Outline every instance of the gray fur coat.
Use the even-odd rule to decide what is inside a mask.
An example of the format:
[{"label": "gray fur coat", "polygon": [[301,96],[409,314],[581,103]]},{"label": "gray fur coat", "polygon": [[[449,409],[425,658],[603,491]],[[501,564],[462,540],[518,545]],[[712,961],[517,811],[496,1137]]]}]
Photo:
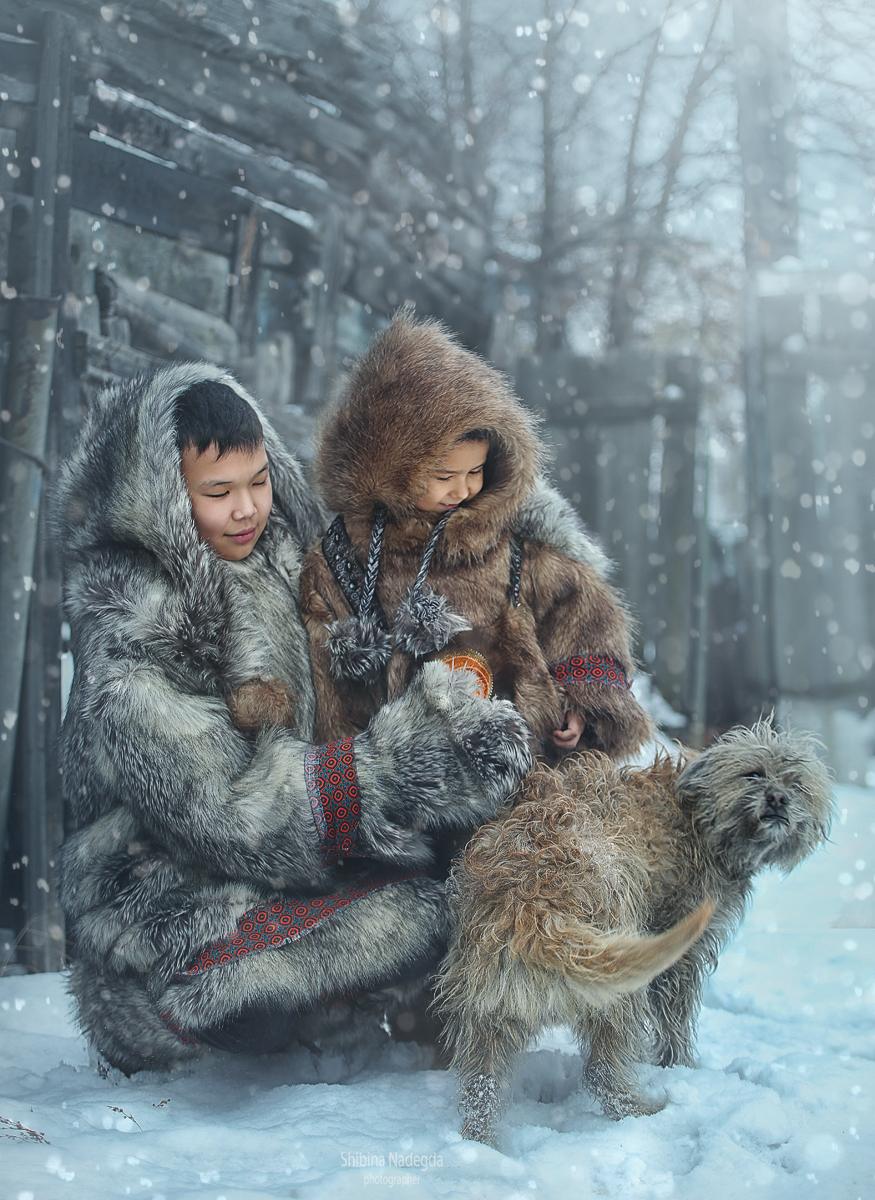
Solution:
[{"label": "gray fur coat", "polygon": [[[360,803],[357,851],[373,861],[420,874],[375,892],[326,920],[298,940],[183,980],[178,975],[203,948],[232,931],[243,913],[276,899],[319,896],[337,890],[349,867],[326,859],[307,789],[304,766],[314,713],[313,690],[298,602],[300,559],[324,527],[324,516],[292,458],[263,419],[275,503],[266,529],[250,556],[239,563],[221,560],[197,535],[175,445],[174,400],[198,379],[219,379],[249,398],[234,380],[208,364],[180,364],[106,389],[95,401],[76,449],[62,472],[56,500],[75,673],[60,744],[63,788],[76,829],[61,851],[61,900],[77,945],[70,983],[83,1027],[104,1059],[126,1071],[164,1067],[202,1052],[196,1031],[235,1018],[250,1004],[300,1012],[302,1037],[344,1020],[342,1006],[324,1010],[323,997],[372,989],[448,934],[444,884],[428,877],[432,833],[473,826],[492,816],[528,766],[525,727],[509,704],[477,700],[466,678],[434,664],[403,697],[385,708],[354,744]],[[294,728],[271,727],[251,736],[233,725],[225,697],[253,677],[278,677],[294,695]],[[546,525],[557,520],[556,505],[542,497],[527,518]]]}]

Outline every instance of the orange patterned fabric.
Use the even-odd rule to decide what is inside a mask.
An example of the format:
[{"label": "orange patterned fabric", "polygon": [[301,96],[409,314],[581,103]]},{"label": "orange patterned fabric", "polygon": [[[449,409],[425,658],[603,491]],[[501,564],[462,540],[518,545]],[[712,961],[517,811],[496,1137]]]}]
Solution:
[{"label": "orange patterned fabric", "polygon": [[438,656],[438,661],[444,662],[454,670],[468,670],[474,673],[478,681],[478,694],[485,699],[489,699],[493,692],[493,674],[484,656],[475,650],[465,650],[457,652],[446,652]]}]

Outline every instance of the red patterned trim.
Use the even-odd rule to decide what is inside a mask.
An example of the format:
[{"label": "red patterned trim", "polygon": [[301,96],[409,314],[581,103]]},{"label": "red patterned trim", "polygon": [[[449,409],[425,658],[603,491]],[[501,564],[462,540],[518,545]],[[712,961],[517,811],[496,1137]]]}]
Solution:
[{"label": "red patterned trim", "polygon": [[327,867],[343,859],[368,857],[356,847],[360,810],[359,793],[352,738],[320,746],[311,746],[306,750],[304,767],[307,790],[316,827],[322,844],[323,862]]},{"label": "red patterned trim", "polygon": [[178,981],[190,978],[213,968],[230,963],[243,956],[280,947],[303,936],[339,911],[374,892],[407,880],[422,877],[394,868],[385,868],[372,871],[358,878],[352,886],[328,895],[297,900],[279,900],[250,910],[238,919],[236,932],[212,943],[201,952],[188,967],[174,977]]},{"label": "red patterned trim", "polygon": [[181,1026],[168,1010],[158,1009],[157,1014],[159,1018],[168,1030],[183,1044],[196,1047],[204,1044],[192,1033]]},{"label": "red patterned trim", "polygon": [[[425,877],[420,874],[406,872],[401,869],[388,867],[372,871],[359,878],[353,886],[326,896],[305,899],[299,902],[279,901],[250,910],[237,920],[237,932],[213,943],[202,951],[186,970],[176,973],[173,982],[182,982],[248,954],[276,948],[302,937],[337,912],[374,892],[401,882]],[[182,1027],[167,1009],[158,1009],[156,1013],[164,1025],[182,1044],[195,1047],[203,1044],[194,1033]],[[320,1002],[330,1007],[353,999],[357,993],[352,990],[334,996],[324,995]]]},{"label": "red patterned trim", "polygon": [[592,654],[584,656],[573,656],[552,665],[550,669],[553,676],[558,682],[589,682],[602,684],[626,690],[630,689],[630,684],[625,671],[620,663],[605,655]]}]

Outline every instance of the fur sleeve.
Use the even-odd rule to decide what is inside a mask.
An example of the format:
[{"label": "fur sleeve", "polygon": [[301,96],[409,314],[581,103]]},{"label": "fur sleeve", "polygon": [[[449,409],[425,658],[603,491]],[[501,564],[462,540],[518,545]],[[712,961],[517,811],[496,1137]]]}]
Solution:
[{"label": "fur sleeve", "polygon": [[90,768],[88,786],[101,796],[100,809],[108,803],[123,803],[147,837],[165,848],[175,861],[218,878],[250,879],[270,888],[317,887],[327,879],[304,779],[305,744],[284,728],[268,728],[253,739],[234,727],[227,704],[219,698],[183,691],[156,666],[130,659],[114,659],[92,667],[93,695],[77,704],[79,718],[87,722]]},{"label": "fur sleeve", "polygon": [[[592,567],[570,559],[551,548],[527,543],[523,553],[521,597],[533,610],[540,644],[549,669],[556,679],[568,710],[578,713],[585,727],[578,749],[596,748],[616,757],[632,753],[653,734],[651,720],[628,688],[634,669],[630,635],[630,619],[620,596]],[[570,660],[597,656],[596,671],[585,661],[580,668]]]}]

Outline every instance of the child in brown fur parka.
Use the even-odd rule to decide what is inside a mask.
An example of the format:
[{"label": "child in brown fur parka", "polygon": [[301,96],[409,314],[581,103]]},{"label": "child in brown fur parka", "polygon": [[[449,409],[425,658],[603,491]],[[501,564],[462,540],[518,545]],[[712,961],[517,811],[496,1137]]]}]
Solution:
[{"label": "child in brown fur parka", "polygon": [[577,747],[597,748],[615,757],[633,752],[652,732],[649,719],[628,688],[632,665],[627,616],[621,600],[593,565],[572,559],[551,546],[518,536],[520,511],[534,493],[543,452],[533,420],[499,374],[432,320],[418,322],[404,309],[357,363],[342,399],[323,421],[315,458],[315,481],[329,507],[341,514],[306,559],[301,579],[301,607],[309,633],[317,700],[316,739],[326,742],[358,733],[385,701],[402,693],[422,660],[449,657],[486,677],[483,690],[512,700],[531,728],[535,750],[551,758]]}]

